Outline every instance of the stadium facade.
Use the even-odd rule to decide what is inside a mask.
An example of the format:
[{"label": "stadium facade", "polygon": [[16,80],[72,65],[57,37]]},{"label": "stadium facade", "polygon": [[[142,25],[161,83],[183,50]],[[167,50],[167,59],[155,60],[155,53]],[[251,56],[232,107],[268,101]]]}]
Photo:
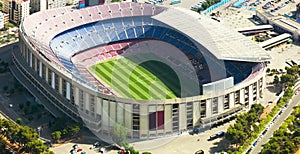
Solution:
[{"label": "stadium facade", "polygon": [[[136,3],[114,3],[110,4],[88,7],[80,9],[69,7],[59,8],[35,13],[24,20],[20,26],[20,37],[19,48],[13,48],[13,61],[15,65],[11,67],[12,74],[55,116],[67,116],[77,121],[83,121],[92,131],[105,136],[111,133],[112,128],[115,123],[124,123],[129,138],[145,139],[171,135],[195,127],[209,128],[213,125],[235,116],[245,107],[249,106],[260,99],[263,94],[265,75],[264,62],[270,59],[269,55],[257,45],[240,34],[227,28],[220,23],[185,9]],[[199,57],[197,61],[202,61],[201,67],[196,74],[204,67],[211,67],[209,71],[201,74],[209,74],[200,83],[200,90],[198,95],[162,100],[137,100],[121,97],[88,71],[87,66],[94,64],[113,57],[125,55],[132,48],[144,47],[142,45],[145,41],[151,43],[171,49],[169,45],[188,56]],[[226,76],[218,75],[223,73],[211,73],[217,70],[224,70]],[[172,68],[179,71],[178,65],[173,64]],[[193,64],[196,58],[189,58]]]}]

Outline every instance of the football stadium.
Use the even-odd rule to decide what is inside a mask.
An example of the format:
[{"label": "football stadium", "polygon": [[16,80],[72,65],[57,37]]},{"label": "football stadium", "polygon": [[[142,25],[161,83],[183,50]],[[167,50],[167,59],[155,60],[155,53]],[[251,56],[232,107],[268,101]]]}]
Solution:
[{"label": "football stadium", "polygon": [[125,124],[128,138],[137,139],[146,139],[167,136],[186,131],[191,128],[199,127],[204,130],[235,117],[243,109],[258,101],[263,95],[265,68],[265,62],[271,58],[268,53],[249,39],[220,23],[200,14],[181,8],[140,3],[122,2],[81,8],[71,7],[58,8],[35,13],[24,19],[20,26],[19,47],[13,49],[13,64],[11,71],[30,93],[35,97],[55,116],[60,117],[67,116],[78,122],[82,122],[92,131],[101,136],[109,136],[115,123]]}]

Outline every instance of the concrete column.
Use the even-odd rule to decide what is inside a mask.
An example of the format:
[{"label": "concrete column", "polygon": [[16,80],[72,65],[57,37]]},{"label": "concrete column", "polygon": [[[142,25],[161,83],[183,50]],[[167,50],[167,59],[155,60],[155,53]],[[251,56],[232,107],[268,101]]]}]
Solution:
[{"label": "concrete column", "polygon": [[98,97],[96,97],[95,104],[95,110],[96,114],[102,115],[102,98]]},{"label": "concrete column", "polygon": [[248,95],[249,97],[248,96],[249,104],[249,108],[253,103],[253,85],[249,85],[249,90]]},{"label": "concrete column", "polygon": [[200,114],[200,102],[198,101],[194,102],[193,103],[193,126],[198,125],[198,120],[199,120],[201,115]]},{"label": "concrete column", "polygon": [[244,87],[242,90],[241,88],[239,92],[240,94],[240,102],[241,104],[245,104],[245,94]]},{"label": "concrete column", "polygon": [[71,89],[70,84],[69,82],[66,82],[66,96],[65,96],[69,101],[70,99],[71,94],[71,90],[70,87]]},{"label": "concrete column", "polygon": [[122,103],[117,103],[117,111],[116,109],[117,113],[116,112],[117,116],[117,122],[121,124],[124,124],[125,123],[124,118],[125,114],[124,116],[124,104]]},{"label": "concrete column", "polygon": [[233,92],[229,94],[229,107],[230,109],[234,107],[235,103],[234,100],[235,102],[234,93],[235,92]]},{"label": "concrete column", "polygon": [[30,60],[29,61],[29,66],[32,67],[33,67],[33,58],[32,53],[33,52],[29,51],[30,55],[29,56]]},{"label": "concrete column", "polygon": [[125,127],[127,128],[127,132],[128,136],[132,136],[132,131],[133,127],[132,124],[133,126],[132,121],[133,121],[132,112],[133,112],[132,109],[133,108],[131,104],[125,104],[124,107],[124,115]]},{"label": "concrete column", "polygon": [[109,117],[110,119],[110,127],[112,128],[114,125],[116,121],[116,102],[110,101],[109,105],[110,111]]},{"label": "concrete column", "polygon": [[34,56],[34,69],[37,73],[37,65],[38,61],[37,63],[38,59]]},{"label": "concrete column", "polygon": [[148,105],[141,104],[140,107],[140,134],[148,134],[149,126],[149,116]]},{"label": "concrete column", "polygon": [[172,130],[172,121],[173,123],[172,116],[172,105],[165,105],[164,114],[164,121],[165,123],[164,128],[166,133],[170,132],[171,134]]},{"label": "concrete column", "polygon": [[48,82],[48,77],[49,73],[48,75],[49,71],[48,67],[45,66],[45,79],[48,84],[49,80]]},{"label": "concrete column", "polygon": [[55,88],[55,73],[53,72],[51,72],[51,81],[52,79],[51,84],[51,86],[54,90]]},{"label": "concrete column", "polygon": [[103,100],[103,103],[102,114],[103,112],[102,117],[102,121],[103,131],[104,129],[107,133],[110,129],[109,128],[109,115],[108,117],[109,113],[109,102],[107,100]]},{"label": "concrete column", "polygon": [[[260,100],[260,96],[259,85],[259,81],[257,81],[256,83],[255,81],[256,89],[256,94],[257,100]],[[254,91],[253,90],[253,92],[254,92]]]},{"label": "concrete column", "polygon": [[187,123],[187,118],[186,109],[186,105],[185,103],[181,103],[180,105],[179,103],[179,115],[178,113],[179,117],[179,131],[186,129]]},{"label": "concrete column", "polygon": [[222,95],[223,96],[219,96],[218,99],[218,104],[217,102],[218,106],[218,114],[223,112],[224,110],[224,96]]},{"label": "concrete column", "polygon": [[206,102],[206,117],[210,117],[212,114],[212,99],[207,99]]},{"label": "concrete column", "polygon": [[59,78],[59,93],[62,94],[63,93],[62,91],[63,85],[62,87],[63,83],[62,85],[63,81],[63,80],[60,76]]},{"label": "concrete column", "polygon": [[89,94],[84,91],[83,93],[84,99],[83,97],[84,111],[86,111],[86,110],[90,111],[90,107]]},{"label": "concrete column", "polygon": [[74,98],[74,102],[78,107],[79,105],[79,90],[76,86],[74,89],[74,95],[75,93]]},{"label": "concrete column", "polygon": [[42,69],[42,65],[43,65],[41,61],[39,61],[39,75],[42,79],[42,72],[43,74]]}]

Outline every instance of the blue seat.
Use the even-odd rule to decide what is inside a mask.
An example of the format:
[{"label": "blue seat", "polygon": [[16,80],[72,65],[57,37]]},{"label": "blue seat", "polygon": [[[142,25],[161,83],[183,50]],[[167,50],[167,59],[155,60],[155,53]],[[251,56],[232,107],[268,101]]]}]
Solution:
[{"label": "blue seat", "polygon": [[137,27],[135,27],[135,31],[136,31],[137,38],[145,38],[145,36],[143,32],[143,30],[141,26]]},{"label": "blue seat", "polygon": [[99,29],[96,30],[99,32],[99,35],[102,39],[104,43],[108,43],[109,41],[109,39],[106,33],[106,31],[105,33],[103,28],[99,28]]},{"label": "blue seat", "polygon": [[124,26],[129,28],[130,27],[134,27],[133,23],[131,18],[124,18],[123,21]]},{"label": "blue seat", "polygon": [[75,67],[72,62],[62,57],[58,56],[58,58],[67,69],[71,71],[76,70]]},{"label": "blue seat", "polygon": [[95,31],[94,30],[93,25],[95,24],[88,24],[83,28],[85,28],[87,32]]},{"label": "blue seat", "polygon": [[142,17],[137,17],[133,19],[134,23],[135,26],[138,27],[142,26],[142,19],[143,21]]},{"label": "blue seat", "polygon": [[106,21],[102,21],[104,22],[102,23],[104,27],[104,28],[108,29],[114,27],[111,21],[107,20],[104,20]]},{"label": "blue seat", "polygon": [[165,34],[167,30],[165,28],[157,27],[156,26],[153,36],[153,38],[160,39],[161,39],[162,35],[164,35]]},{"label": "blue seat", "polygon": [[134,29],[133,28],[130,28],[126,29],[126,30],[128,37],[128,39],[132,39],[136,38],[134,31]]},{"label": "blue seat", "polygon": [[153,38],[154,28],[153,26],[144,26],[144,34],[146,38]]},{"label": "blue seat", "polygon": [[118,35],[121,41],[122,40],[127,40],[128,38],[126,35],[125,31],[123,30],[124,31],[120,31],[119,30]]},{"label": "blue seat", "polygon": [[115,30],[116,29],[111,29],[107,30],[107,34],[110,38],[112,43],[113,42],[118,41],[119,40],[117,36],[117,34]]}]

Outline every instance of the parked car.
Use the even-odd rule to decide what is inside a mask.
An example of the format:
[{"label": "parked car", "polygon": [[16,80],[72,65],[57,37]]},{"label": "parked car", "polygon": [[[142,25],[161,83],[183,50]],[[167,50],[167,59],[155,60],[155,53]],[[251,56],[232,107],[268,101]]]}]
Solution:
[{"label": "parked car", "polygon": [[225,132],[223,131],[221,131],[217,133],[217,137],[220,138],[224,136],[225,134]]},{"label": "parked car", "polygon": [[252,146],[255,147],[257,145],[257,141],[255,141]]},{"label": "parked car", "polygon": [[266,134],[267,130],[266,128],[262,133],[264,136]]},{"label": "parked car", "polygon": [[196,150],[195,154],[204,154],[204,151],[202,149],[197,151]]},{"label": "parked car", "polygon": [[218,132],[217,134],[211,135],[209,139],[207,140],[210,141],[211,141],[218,138],[222,138],[225,134],[225,132],[223,131]]},{"label": "parked car", "polygon": [[74,144],[73,147],[73,149],[75,149],[79,148],[78,144]]},{"label": "parked car", "polygon": [[99,147],[100,147],[100,143],[98,142],[96,142],[92,145],[95,146],[96,148]]},{"label": "parked car", "polygon": [[200,128],[195,127],[195,128],[189,130],[188,132],[190,135],[199,134],[200,132]]},{"label": "parked car", "polygon": [[79,148],[78,147],[77,152],[80,152],[84,150],[80,148]]}]

